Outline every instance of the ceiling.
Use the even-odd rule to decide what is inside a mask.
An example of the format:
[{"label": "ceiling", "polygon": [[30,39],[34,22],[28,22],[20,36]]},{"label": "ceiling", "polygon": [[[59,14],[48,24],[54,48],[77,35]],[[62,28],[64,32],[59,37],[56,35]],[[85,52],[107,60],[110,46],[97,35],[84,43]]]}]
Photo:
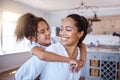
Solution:
[{"label": "ceiling", "polygon": [[[65,10],[73,8],[79,7],[82,1],[82,0],[13,0],[24,4],[26,4],[35,8],[36,8],[46,11],[54,11]],[[85,0],[82,2],[85,2],[85,5],[96,6],[100,7],[98,8],[103,8],[116,7],[120,7],[120,0]]]}]

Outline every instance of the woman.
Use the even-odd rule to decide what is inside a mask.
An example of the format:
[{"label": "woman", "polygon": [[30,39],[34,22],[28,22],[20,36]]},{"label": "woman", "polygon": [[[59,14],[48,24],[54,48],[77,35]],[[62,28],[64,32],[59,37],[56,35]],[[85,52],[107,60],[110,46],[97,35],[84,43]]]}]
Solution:
[{"label": "woman", "polygon": [[[46,50],[51,52],[60,53],[58,54],[64,56],[68,57],[67,56],[73,59],[75,59],[79,60],[80,54],[80,50],[78,46],[84,39],[87,33],[88,23],[86,19],[82,16],[80,16],[76,14],[70,14],[72,15],[68,15],[62,22],[62,24],[59,35],[60,35],[61,40],[60,44],[59,42],[50,46],[46,48]],[[60,62],[55,62],[57,63],[52,62],[48,62],[44,67],[45,67],[41,73],[40,80],[79,80],[80,78],[80,71],[77,72],[79,73],[75,73],[74,70],[72,74],[69,70],[69,66],[70,68],[69,64]]]},{"label": "woman", "polygon": [[[44,47],[42,46],[41,45],[47,46],[50,45],[50,32],[47,22],[42,18],[38,18],[33,15],[29,13],[28,13],[24,15],[19,19],[19,23],[17,23],[20,24],[21,23],[20,27],[19,25],[17,25],[17,27],[15,33],[17,36],[17,40],[21,40],[25,37],[31,41],[31,44],[30,44],[32,52],[33,52],[33,54],[37,55],[40,59],[48,61],[54,61],[59,62],[57,61],[61,62],[59,61],[63,62],[67,62],[72,63],[69,61],[71,61],[71,59],[73,64],[73,59],[71,58],[61,56],[54,53],[54,54],[50,52],[46,52],[43,48],[40,48],[37,46],[38,44],[36,44],[39,43],[40,45],[41,46],[39,47]],[[31,60],[27,60],[29,61],[24,64],[30,63],[28,62]],[[43,62],[44,64],[44,61],[42,61],[41,60],[41,65],[42,63]],[[35,62],[34,61],[33,59],[33,62],[34,63],[37,63]],[[78,60],[77,64],[79,62]],[[20,68],[23,69],[23,68],[24,67]],[[35,70],[34,70],[32,71],[37,71]],[[36,77],[38,75],[37,73]],[[39,64],[35,64],[37,65]],[[32,77],[31,79],[33,79]],[[21,33],[22,32],[24,33]],[[35,42],[36,42],[38,42],[36,43]]]}]

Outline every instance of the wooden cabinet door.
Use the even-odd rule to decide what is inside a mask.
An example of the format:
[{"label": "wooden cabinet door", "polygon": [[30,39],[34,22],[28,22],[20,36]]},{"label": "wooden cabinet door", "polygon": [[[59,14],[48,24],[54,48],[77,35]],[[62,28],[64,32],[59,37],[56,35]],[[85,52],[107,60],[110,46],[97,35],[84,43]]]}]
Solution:
[{"label": "wooden cabinet door", "polygon": [[99,18],[102,20],[98,22],[93,22],[92,29],[92,33],[95,34],[107,34],[115,32],[120,32],[120,16],[114,16],[110,17],[105,17]]},{"label": "wooden cabinet door", "polygon": [[93,33],[94,34],[103,34],[103,26],[102,21],[98,21],[100,22],[93,22],[93,27],[92,25]]},{"label": "wooden cabinet door", "polygon": [[116,17],[115,20],[115,30],[116,32],[120,32],[120,17]]}]

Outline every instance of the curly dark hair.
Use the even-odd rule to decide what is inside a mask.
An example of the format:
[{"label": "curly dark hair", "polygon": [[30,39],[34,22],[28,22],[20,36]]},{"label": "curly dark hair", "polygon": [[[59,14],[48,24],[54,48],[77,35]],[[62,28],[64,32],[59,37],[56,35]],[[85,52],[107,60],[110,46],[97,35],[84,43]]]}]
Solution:
[{"label": "curly dark hair", "polygon": [[38,24],[40,21],[44,21],[48,26],[49,27],[48,23],[41,17],[37,17],[30,13],[27,13],[23,15],[18,19],[15,31],[16,41],[20,41],[24,39],[24,37],[30,40],[31,42],[32,37],[35,37],[36,39],[37,42],[37,31],[38,33],[37,28],[38,28]]},{"label": "curly dark hair", "polygon": [[88,27],[88,23],[87,19],[83,16],[81,16],[77,14],[69,14],[71,15],[66,16],[71,18],[76,22],[75,25],[77,27],[78,31],[79,32],[83,31],[84,33],[82,37],[80,39],[78,43],[78,47],[80,43],[81,44],[87,34]]}]

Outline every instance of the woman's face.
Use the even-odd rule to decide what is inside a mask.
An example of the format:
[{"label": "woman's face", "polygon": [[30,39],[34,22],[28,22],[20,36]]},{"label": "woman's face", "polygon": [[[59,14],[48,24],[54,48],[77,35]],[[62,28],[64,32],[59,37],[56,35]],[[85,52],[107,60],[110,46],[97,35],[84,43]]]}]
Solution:
[{"label": "woman's face", "polygon": [[59,34],[61,38],[61,43],[65,46],[76,46],[78,42],[80,37],[81,37],[81,32],[78,32],[77,27],[75,27],[75,22],[72,18],[69,17],[65,18],[62,22],[62,26],[61,26]]},{"label": "woman's face", "polygon": [[51,41],[50,40],[50,33],[51,35],[50,29],[47,24],[43,21],[41,21],[38,23],[38,27],[37,31],[38,29],[37,38],[37,42],[42,45],[46,46],[50,45]]}]

